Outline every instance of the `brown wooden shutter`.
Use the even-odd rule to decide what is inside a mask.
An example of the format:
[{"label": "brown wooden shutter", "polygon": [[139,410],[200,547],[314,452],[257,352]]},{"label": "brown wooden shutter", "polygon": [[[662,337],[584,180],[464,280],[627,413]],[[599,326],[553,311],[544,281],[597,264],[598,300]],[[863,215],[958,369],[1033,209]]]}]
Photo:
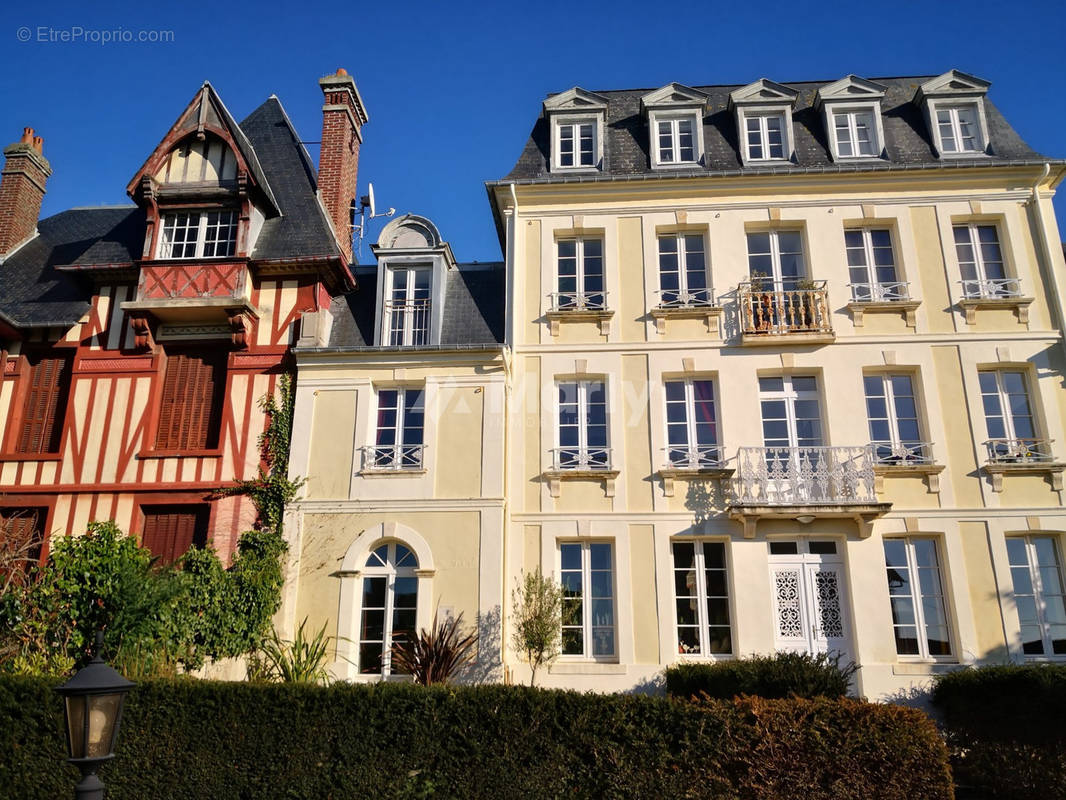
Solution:
[{"label": "brown wooden shutter", "polygon": [[207,506],[159,506],[143,508],[144,522],[141,545],[149,550],[165,564],[171,564],[179,558],[193,545],[204,546],[206,542],[208,511]]},{"label": "brown wooden shutter", "polygon": [[46,515],[46,508],[2,508],[0,512],[0,546],[6,554],[22,559],[22,563],[27,567],[31,564],[39,562],[43,543],[43,526]]},{"label": "brown wooden shutter", "polygon": [[63,423],[69,391],[72,360],[70,356],[29,355],[30,368],[23,409],[22,423],[16,444],[16,452],[24,454],[42,454],[59,452]]},{"label": "brown wooden shutter", "polygon": [[225,376],[225,352],[192,353],[188,352],[167,352],[166,363],[156,441],[156,448],[167,450],[202,450],[217,447],[218,441]]}]

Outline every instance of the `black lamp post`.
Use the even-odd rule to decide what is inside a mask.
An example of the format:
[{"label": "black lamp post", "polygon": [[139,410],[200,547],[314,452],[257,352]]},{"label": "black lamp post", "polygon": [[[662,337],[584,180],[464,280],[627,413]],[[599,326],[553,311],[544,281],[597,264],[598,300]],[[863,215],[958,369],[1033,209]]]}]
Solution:
[{"label": "black lamp post", "polygon": [[65,700],[65,714],[70,762],[81,770],[82,778],[75,790],[75,800],[104,800],[104,785],[96,774],[101,764],[113,757],[125,696],[135,685],[105,663],[101,656],[104,635],[98,632],[95,645],[95,655],[92,661],[56,690]]}]

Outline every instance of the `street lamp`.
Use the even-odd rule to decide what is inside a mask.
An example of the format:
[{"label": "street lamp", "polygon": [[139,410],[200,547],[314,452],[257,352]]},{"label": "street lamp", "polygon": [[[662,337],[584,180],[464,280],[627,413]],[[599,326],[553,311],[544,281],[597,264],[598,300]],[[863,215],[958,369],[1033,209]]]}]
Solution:
[{"label": "street lamp", "polygon": [[80,769],[82,778],[75,790],[75,800],[104,800],[104,785],[96,773],[102,763],[113,757],[125,696],[134,685],[102,660],[103,633],[97,633],[94,659],[56,690],[65,700],[65,715],[70,762]]}]

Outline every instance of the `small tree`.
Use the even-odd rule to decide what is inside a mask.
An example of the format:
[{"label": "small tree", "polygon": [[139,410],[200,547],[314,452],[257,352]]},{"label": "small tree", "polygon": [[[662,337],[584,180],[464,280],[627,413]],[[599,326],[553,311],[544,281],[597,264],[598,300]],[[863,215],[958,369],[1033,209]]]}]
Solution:
[{"label": "small tree", "polygon": [[512,592],[513,610],[513,643],[515,648],[532,667],[531,687],[535,684],[536,672],[540,666],[551,663],[558,656],[561,640],[562,587],[552,579],[543,575],[539,565],[533,573],[523,573],[522,585]]}]

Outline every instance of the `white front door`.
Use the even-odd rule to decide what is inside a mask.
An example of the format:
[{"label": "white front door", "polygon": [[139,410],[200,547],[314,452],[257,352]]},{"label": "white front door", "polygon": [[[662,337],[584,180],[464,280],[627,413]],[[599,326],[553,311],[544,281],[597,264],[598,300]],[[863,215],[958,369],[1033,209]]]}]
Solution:
[{"label": "white front door", "polygon": [[846,614],[846,578],[842,558],[837,552],[837,543],[832,540],[800,540],[773,543],[770,558],[771,585],[773,600],[776,649],[780,651],[841,654],[843,661],[848,661],[850,652],[850,637]]}]

